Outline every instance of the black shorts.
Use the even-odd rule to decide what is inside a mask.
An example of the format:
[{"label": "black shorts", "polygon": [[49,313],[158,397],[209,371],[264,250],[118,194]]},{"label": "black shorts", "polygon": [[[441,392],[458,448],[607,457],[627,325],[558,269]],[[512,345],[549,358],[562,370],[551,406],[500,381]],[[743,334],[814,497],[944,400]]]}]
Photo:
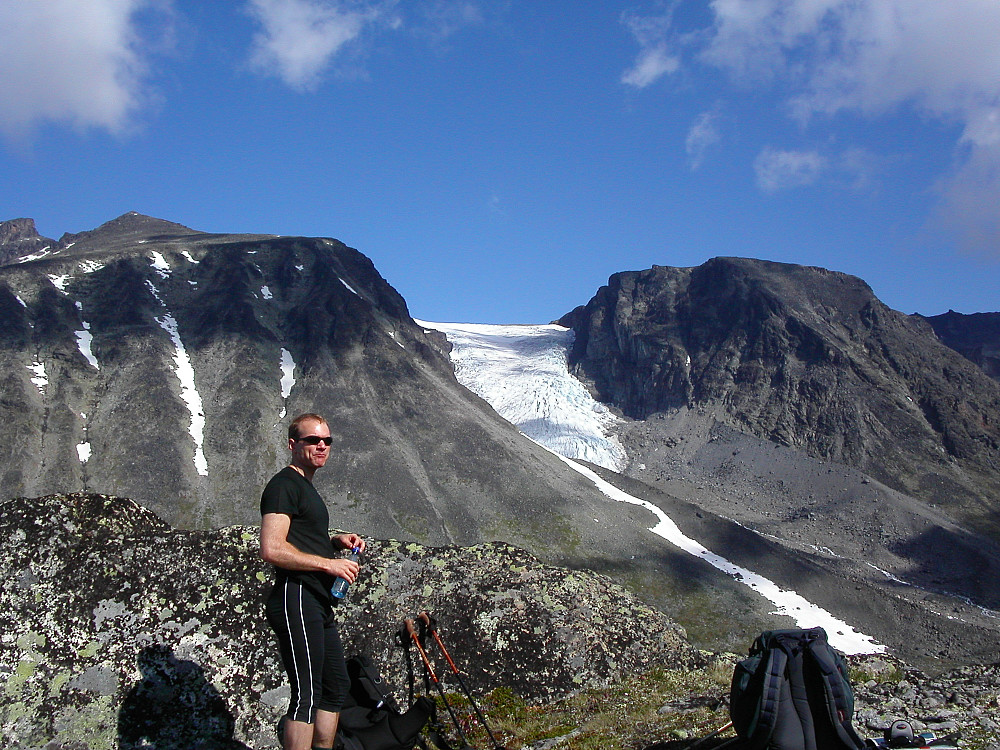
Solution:
[{"label": "black shorts", "polygon": [[284,580],[275,585],[266,604],[266,617],[278,640],[281,657],[290,682],[291,694],[290,704],[286,715],[292,720],[314,723],[317,709],[333,712],[339,712],[348,693],[350,682],[338,629],[330,608],[320,603],[310,591],[294,581]]}]

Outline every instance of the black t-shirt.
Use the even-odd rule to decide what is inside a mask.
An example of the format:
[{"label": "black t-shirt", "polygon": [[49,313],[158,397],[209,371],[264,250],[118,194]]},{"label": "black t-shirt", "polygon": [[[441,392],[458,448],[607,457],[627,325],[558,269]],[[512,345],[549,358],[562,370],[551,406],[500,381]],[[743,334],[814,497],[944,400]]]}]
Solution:
[{"label": "black t-shirt", "polygon": [[[329,515],[327,507],[313,485],[293,468],[285,467],[268,482],[263,491],[260,506],[262,516],[269,513],[280,513],[290,516],[291,522],[286,540],[300,551],[326,558],[333,558],[337,556],[329,534]],[[288,570],[275,566],[278,582],[290,579],[298,582],[315,593],[321,602],[328,603],[332,601],[329,591],[335,578],[322,572]]]}]

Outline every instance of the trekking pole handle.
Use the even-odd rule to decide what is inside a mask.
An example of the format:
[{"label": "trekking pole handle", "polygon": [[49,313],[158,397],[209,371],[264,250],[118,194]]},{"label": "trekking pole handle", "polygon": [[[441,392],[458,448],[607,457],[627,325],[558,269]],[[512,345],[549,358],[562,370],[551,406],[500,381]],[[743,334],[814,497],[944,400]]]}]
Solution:
[{"label": "trekking pole handle", "polygon": [[404,619],[404,625],[409,635],[410,635],[433,682],[437,684],[439,681],[427,655],[420,641],[415,627],[414,622],[411,618]]}]

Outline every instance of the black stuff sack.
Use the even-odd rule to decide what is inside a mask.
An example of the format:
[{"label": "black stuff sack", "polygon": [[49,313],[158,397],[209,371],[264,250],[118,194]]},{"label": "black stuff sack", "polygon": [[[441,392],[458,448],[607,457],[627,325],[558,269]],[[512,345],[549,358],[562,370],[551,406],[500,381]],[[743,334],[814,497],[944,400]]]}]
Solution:
[{"label": "black stuff sack", "polygon": [[843,657],[828,644],[826,631],[819,627],[805,630],[777,630],[763,632],[751,646],[748,657],[735,666],[730,696],[730,712],[734,728],[748,750],[860,750],[865,745],[853,728],[854,698]]},{"label": "black stuff sack", "polygon": [[348,673],[351,679],[350,693],[341,711],[336,746],[345,750],[411,750],[418,742],[421,731],[432,715],[435,706],[429,698],[421,696],[404,713],[400,708],[388,684],[384,681],[376,664],[367,655],[358,655],[347,660]]}]

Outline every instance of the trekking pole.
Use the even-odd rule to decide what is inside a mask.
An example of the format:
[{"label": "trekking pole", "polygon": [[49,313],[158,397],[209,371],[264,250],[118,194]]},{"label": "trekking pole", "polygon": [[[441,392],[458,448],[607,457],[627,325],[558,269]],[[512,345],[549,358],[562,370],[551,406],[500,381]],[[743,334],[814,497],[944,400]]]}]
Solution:
[{"label": "trekking pole", "polygon": [[408,618],[404,621],[405,629],[412,639],[422,660],[426,670],[439,693],[461,739],[464,744],[462,750],[473,750],[468,741],[453,710],[435,673],[423,646],[421,643],[412,619]]},{"label": "trekking pole", "polygon": [[417,616],[423,622],[435,641],[438,647],[448,663],[460,686],[470,702],[479,720],[485,729],[493,745],[496,750],[505,750],[495,738],[484,716],[477,705],[471,692],[465,683],[458,669],[439,635],[433,620],[426,611]]}]

